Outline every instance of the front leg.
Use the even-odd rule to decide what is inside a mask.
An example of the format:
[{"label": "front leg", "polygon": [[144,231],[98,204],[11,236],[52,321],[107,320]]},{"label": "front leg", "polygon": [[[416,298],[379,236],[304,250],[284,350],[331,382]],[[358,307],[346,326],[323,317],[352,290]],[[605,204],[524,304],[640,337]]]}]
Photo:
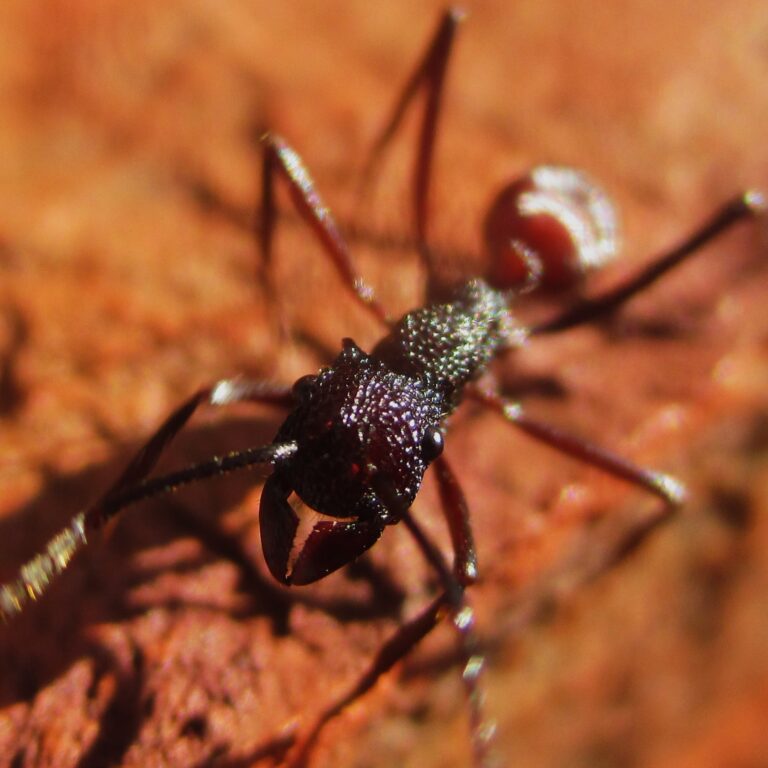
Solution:
[{"label": "front leg", "polygon": [[[399,628],[382,646],[368,669],[344,694],[325,708],[304,735],[298,739],[287,762],[288,768],[305,768],[320,734],[326,725],[375,686],[379,679],[403,659],[448,615],[457,634],[460,655],[463,662],[462,676],[467,696],[474,767],[485,768],[491,765],[491,743],[495,727],[483,715],[483,697],[480,680],[485,661],[475,630],[474,612],[465,597],[465,586],[475,580],[477,571],[474,547],[463,493],[447,462],[442,461],[438,467],[438,479],[443,510],[450,527],[455,553],[454,570],[449,567],[440,551],[424,532],[409,510],[392,508],[393,516],[404,523],[422,554],[438,576],[443,591],[426,608]],[[329,555],[333,549],[332,532],[328,529],[322,532]],[[342,547],[349,541],[339,528],[339,535]],[[265,487],[265,495],[274,493]],[[272,476],[266,486],[275,480]],[[262,507],[262,521],[265,513]]]},{"label": "front leg", "polygon": [[169,444],[199,408],[218,407],[241,402],[252,402],[288,407],[293,403],[291,388],[266,382],[243,379],[220,380],[197,392],[174,411],[137,452],[119,477],[99,499],[71,519],[68,525],[53,538],[42,552],[23,565],[16,579],[0,586],[0,618],[5,620],[22,611],[27,603],[40,597],[54,578],[64,571],[75,554],[86,544],[89,534],[96,532],[121,510],[144,499],[167,492],[181,485],[202,480],[212,476],[258,464],[280,463],[290,452],[290,447],[276,444],[235,453],[186,468],[162,477],[147,479]]}]

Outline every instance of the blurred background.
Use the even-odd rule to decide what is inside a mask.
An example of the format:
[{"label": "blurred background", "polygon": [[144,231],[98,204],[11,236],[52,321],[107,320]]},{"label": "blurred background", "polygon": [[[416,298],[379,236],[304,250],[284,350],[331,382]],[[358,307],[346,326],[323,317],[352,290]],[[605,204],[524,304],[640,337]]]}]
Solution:
[{"label": "blurred background", "polygon": [[[115,476],[134,448],[194,388],[238,372],[287,382],[326,363],[344,335],[370,350],[382,331],[353,304],[312,239],[288,210],[281,223],[277,251],[278,298],[263,295],[252,228],[258,201],[260,132],[277,129],[298,149],[349,236],[361,271],[396,313],[420,303],[421,277],[409,238],[409,172],[414,135],[412,120],[395,143],[366,206],[359,205],[354,186],[372,140],[438,21],[440,3],[295,3],[116,0],[5,1],[0,10],[0,574],[5,579]],[[487,657],[487,712],[498,724],[497,750],[504,765],[596,767],[765,766],[768,695],[768,508],[768,345],[766,224],[740,227],[632,305],[609,329],[583,329],[535,343],[499,366],[501,386],[537,416],[686,480],[691,502],[661,526],[657,501],[532,442],[470,405],[455,419],[447,450],[471,505],[483,579],[470,593]],[[256,530],[259,477],[211,482],[132,512],[77,561],[47,597],[0,633],[0,765],[24,766],[239,766],[280,763],[280,735],[291,722],[304,723],[359,676],[385,637],[433,593],[429,575],[403,532],[391,529],[362,565],[288,598],[268,584]],[[749,186],[768,187],[768,9],[757,0],[633,0],[619,4],[555,0],[471,1],[450,68],[435,167],[431,232],[447,271],[481,269],[479,223],[495,189],[535,163],[554,162],[581,167],[603,182],[623,213],[624,257],[596,282],[605,285],[688,232],[726,198]],[[326,730],[314,757],[316,766],[464,766],[469,760],[466,714],[451,632],[441,626],[405,664]],[[265,408],[198,419],[169,455],[166,468],[272,439],[281,417]],[[448,547],[429,480],[415,506],[426,527]],[[277,337],[277,307],[295,333],[290,341]],[[550,309],[521,306],[523,317]]]}]

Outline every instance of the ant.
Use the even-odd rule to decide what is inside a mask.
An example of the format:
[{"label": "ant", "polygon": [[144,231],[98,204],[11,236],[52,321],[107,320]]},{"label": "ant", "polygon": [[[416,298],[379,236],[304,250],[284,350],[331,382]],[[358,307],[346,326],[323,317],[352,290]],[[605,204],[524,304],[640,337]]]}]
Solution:
[{"label": "ant", "polygon": [[[267,286],[277,217],[275,186],[284,183],[301,218],[312,230],[352,296],[387,329],[382,339],[367,353],[348,337],[332,364],[287,386],[243,378],[222,380],[197,392],[175,410],[147,441],[108,490],[48,543],[45,550],[22,567],[17,579],[0,586],[0,615],[7,620],[41,595],[92,535],[124,508],[197,481],[263,464],[272,468],[261,495],[259,520],[264,557],[272,576],[284,586],[312,584],[356,559],[377,542],[387,527],[402,523],[439,579],[440,593],[385,643],[366,672],[342,698],[330,704],[300,738],[292,738],[291,766],[305,765],[324,725],[362,696],[446,616],[457,633],[468,702],[474,764],[489,766],[493,728],[483,715],[480,679],[484,661],[465,591],[479,576],[467,501],[443,450],[450,416],[466,398],[477,401],[534,438],[656,495],[670,509],[686,498],[683,483],[664,473],[640,467],[602,448],[531,418],[519,404],[500,396],[490,370],[495,359],[523,347],[531,339],[604,319],[738,222],[765,213],[766,204],[759,192],[746,192],[725,203],[694,233],[607,292],[581,299],[549,320],[527,327],[515,321],[508,305],[522,293],[579,289],[588,273],[613,258],[618,248],[616,213],[607,195],[584,174],[570,168],[541,166],[503,187],[489,207],[483,226],[489,269],[458,286],[442,285],[435,272],[428,234],[431,169],[447,65],[463,11],[447,9],[371,152],[362,180],[367,184],[413,100],[423,91],[424,98],[413,183],[415,245],[428,278],[426,303],[394,322],[355,269],[345,238],[317,191],[302,158],[282,137],[264,135],[260,243]],[[290,411],[271,443],[220,456],[158,477],[149,476],[165,449],[198,409],[247,402],[284,407]],[[454,560],[450,564],[410,511],[427,468],[433,467]]]}]

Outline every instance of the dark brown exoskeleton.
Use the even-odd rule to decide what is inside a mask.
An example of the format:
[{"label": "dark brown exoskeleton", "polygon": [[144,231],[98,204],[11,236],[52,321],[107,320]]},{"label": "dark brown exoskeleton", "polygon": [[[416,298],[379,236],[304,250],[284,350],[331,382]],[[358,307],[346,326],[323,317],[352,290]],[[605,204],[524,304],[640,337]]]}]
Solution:
[{"label": "dark brown exoskeleton", "polygon": [[[285,183],[303,220],[312,228],[354,298],[388,328],[385,336],[368,354],[347,338],[333,364],[289,387],[242,379],[225,380],[199,391],[173,413],[141,449],[112,487],[50,542],[45,550],[23,567],[17,579],[0,587],[0,615],[7,618],[41,595],[90,535],[124,507],[189,483],[259,464],[273,467],[261,495],[260,524],[264,555],[272,576],[285,585],[311,584],[356,559],[377,541],[388,526],[403,523],[439,578],[442,591],[383,646],[366,674],[340,699],[330,704],[294,746],[290,764],[304,765],[324,724],[375,684],[376,680],[414,647],[447,613],[458,633],[469,703],[475,765],[488,765],[491,728],[483,718],[478,680],[483,662],[464,592],[478,577],[467,503],[443,451],[447,417],[469,396],[537,439],[658,495],[669,508],[684,500],[683,484],[668,475],[639,467],[603,449],[530,418],[517,403],[505,400],[490,384],[477,383],[500,353],[523,345],[529,338],[601,319],[740,220],[762,213],[766,207],[758,192],[745,193],[726,203],[695,233],[608,292],[579,301],[555,318],[530,328],[519,325],[509,311],[510,300],[525,290],[571,288],[590,270],[614,256],[618,242],[616,217],[608,197],[582,174],[569,168],[539,167],[503,188],[489,207],[484,226],[489,272],[450,290],[440,286],[433,269],[427,233],[430,172],[446,67],[461,12],[448,10],[373,149],[364,177],[368,180],[413,98],[423,89],[425,102],[414,174],[414,221],[416,246],[429,277],[430,295],[424,306],[393,322],[355,271],[346,242],[318,194],[300,156],[275,134],[264,137],[263,193],[260,244],[266,265],[270,265],[276,214],[274,191],[276,178]],[[166,447],[200,406],[221,406],[237,402],[269,403],[290,409],[271,444],[236,452],[159,477],[148,477]],[[452,540],[454,561],[450,565],[410,512],[428,467],[434,466],[442,509]]]}]

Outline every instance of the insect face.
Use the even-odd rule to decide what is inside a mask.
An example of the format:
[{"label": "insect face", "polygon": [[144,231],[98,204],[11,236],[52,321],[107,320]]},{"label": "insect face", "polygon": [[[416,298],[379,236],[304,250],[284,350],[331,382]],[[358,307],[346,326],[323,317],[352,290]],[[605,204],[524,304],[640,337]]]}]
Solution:
[{"label": "insect face", "polygon": [[[278,468],[266,483],[261,502],[262,543],[269,568],[280,581],[293,584],[314,581],[348,562],[376,541],[386,525],[398,522],[414,500],[428,465],[442,453],[440,422],[447,409],[442,395],[416,378],[393,372],[381,361],[364,353],[350,340],[345,340],[343,350],[332,365],[315,376],[302,377],[294,388],[295,406],[275,437],[277,443],[296,443],[297,449],[291,459]],[[306,506],[326,519],[301,514]],[[308,520],[311,527],[307,535],[302,535],[301,523]]]},{"label": "insect face", "polygon": [[[298,389],[298,403],[277,434],[276,442],[296,440],[298,450],[293,460],[280,470],[283,485],[290,487],[307,506],[329,517],[395,522],[398,517],[397,509],[406,509],[414,500],[429,462],[435,458],[434,436],[444,410],[441,396],[416,379],[394,373],[379,361],[364,353],[349,339],[333,365],[324,369],[315,377],[305,377]],[[381,499],[385,483],[387,499]]]}]

